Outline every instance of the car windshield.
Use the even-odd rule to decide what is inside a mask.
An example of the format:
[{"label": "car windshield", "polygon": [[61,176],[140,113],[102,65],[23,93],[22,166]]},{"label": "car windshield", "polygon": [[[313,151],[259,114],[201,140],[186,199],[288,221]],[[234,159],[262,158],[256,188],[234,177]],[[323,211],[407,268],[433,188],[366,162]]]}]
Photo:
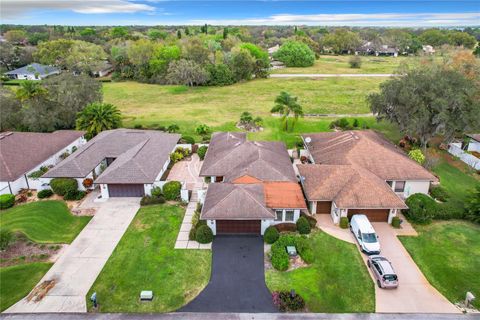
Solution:
[{"label": "car windshield", "polygon": [[363,240],[364,242],[368,243],[372,243],[377,242],[377,238],[375,233],[364,233],[366,234],[362,234]]},{"label": "car windshield", "polygon": [[387,274],[389,275],[384,275],[384,280],[392,281],[396,281],[397,280],[397,276],[392,274]]}]

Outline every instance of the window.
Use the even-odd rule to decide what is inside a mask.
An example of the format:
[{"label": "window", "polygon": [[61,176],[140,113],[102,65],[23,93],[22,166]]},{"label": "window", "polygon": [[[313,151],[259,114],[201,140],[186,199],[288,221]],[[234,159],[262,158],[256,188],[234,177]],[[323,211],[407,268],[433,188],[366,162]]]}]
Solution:
[{"label": "window", "polygon": [[283,217],[283,210],[277,210],[275,211],[276,213],[275,221],[282,221]]},{"label": "window", "polygon": [[285,219],[285,221],[292,222],[294,221],[294,211],[292,210],[286,210]]},{"label": "window", "polygon": [[404,192],[405,185],[405,181],[396,181],[395,186],[395,192]]},{"label": "window", "polygon": [[386,181],[386,182],[391,188],[393,185],[393,181]]}]

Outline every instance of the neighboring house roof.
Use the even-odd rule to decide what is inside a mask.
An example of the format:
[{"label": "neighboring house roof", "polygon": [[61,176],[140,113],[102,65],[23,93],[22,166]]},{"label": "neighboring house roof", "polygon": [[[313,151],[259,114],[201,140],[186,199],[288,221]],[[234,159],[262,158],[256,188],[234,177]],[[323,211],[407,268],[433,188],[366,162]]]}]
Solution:
[{"label": "neighboring house roof", "polygon": [[7,72],[5,72],[6,75],[10,74],[35,75],[37,74],[41,76],[45,76],[56,73],[60,72],[61,71],[57,68],[52,66],[44,65],[36,63],[32,63],[23,67]]},{"label": "neighboring house roof", "polygon": [[355,165],[335,165],[308,164],[304,165],[297,165],[299,172],[302,177],[302,182],[307,199],[311,201],[334,201],[338,208],[384,208],[388,209],[392,208],[403,209],[408,207],[404,203],[392,190],[384,181],[369,171]]},{"label": "neighboring house roof", "polygon": [[284,143],[280,142],[247,141],[245,133],[229,132],[221,132],[213,134],[200,172],[200,176],[223,176],[225,182],[231,182],[243,176],[249,176],[264,181],[296,181],[296,177],[292,165],[291,161]]},{"label": "neighboring house roof", "polygon": [[480,142],[480,133],[478,134],[467,134],[467,136],[478,142]]},{"label": "neighboring house roof", "polygon": [[106,158],[116,158],[98,177],[94,183],[130,184],[153,183],[165,164],[180,138],[180,134],[171,134],[150,130],[116,129],[102,132],[73,154],[43,176],[48,178],[61,177],[73,177],[80,178],[86,176]]},{"label": "neighboring house roof", "polygon": [[395,146],[373,131],[369,130],[330,132],[303,135],[304,140],[309,137],[312,141],[306,145],[316,164],[343,165],[355,165],[371,172],[383,180],[417,180],[438,181],[436,177],[416,162],[411,159]]},{"label": "neighboring house roof", "polygon": [[84,131],[63,130],[50,133],[20,132],[6,132],[0,133],[0,181],[13,181],[17,179],[22,175],[31,170],[72,143],[76,140],[84,135]]}]

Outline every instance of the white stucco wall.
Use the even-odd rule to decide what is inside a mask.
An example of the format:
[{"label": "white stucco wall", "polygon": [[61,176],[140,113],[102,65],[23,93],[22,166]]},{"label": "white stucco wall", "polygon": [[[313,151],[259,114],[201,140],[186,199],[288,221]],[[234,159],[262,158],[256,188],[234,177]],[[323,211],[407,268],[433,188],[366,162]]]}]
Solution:
[{"label": "white stucco wall", "polygon": [[264,235],[266,229],[270,226],[277,223],[272,219],[263,219],[265,220],[261,220],[261,235]]},{"label": "white stucco wall", "polygon": [[480,142],[479,142],[472,140],[471,140],[468,146],[467,150],[469,151],[473,151],[480,152]]},{"label": "white stucco wall", "polygon": [[210,228],[212,231],[213,235],[216,235],[216,221],[214,220],[207,220],[207,224]]},{"label": "white stucco wall", "polygon": [[108,199],[109,197],[108,185],[106,184],[100,184],[101,197],[104,199]]},{"label": "white stucco wall", "polygon": [[403,193],[403,197],[406,198],[413,194],[418,193],[428,194],[430,186],[430,181],[415,181],[409,180],[411,181],[406,181],[405,188]]}]

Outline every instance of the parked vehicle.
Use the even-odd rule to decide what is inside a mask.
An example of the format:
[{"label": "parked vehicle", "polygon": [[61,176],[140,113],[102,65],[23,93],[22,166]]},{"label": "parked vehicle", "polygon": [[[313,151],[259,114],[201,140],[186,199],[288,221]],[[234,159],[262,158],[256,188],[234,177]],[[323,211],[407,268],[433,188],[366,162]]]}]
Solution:
[{"label": "parked vehicle", "polygon": [[350,223],[350,228],[354,236],[357,240],[363,252],[369,255],[378,254],[380,253],[380,244],[377,236],[373,227],[366,216],[362,214],[358,214],[352,216]]},{"label": "parked vehicle", "polygon": [[398,288],[398,278],[389,260],[382,256],[378,255],[373,255],[369,257],[367,263],[368,267],[371,268],[373,274],[376,280],[377,284],[379,288]]}]

